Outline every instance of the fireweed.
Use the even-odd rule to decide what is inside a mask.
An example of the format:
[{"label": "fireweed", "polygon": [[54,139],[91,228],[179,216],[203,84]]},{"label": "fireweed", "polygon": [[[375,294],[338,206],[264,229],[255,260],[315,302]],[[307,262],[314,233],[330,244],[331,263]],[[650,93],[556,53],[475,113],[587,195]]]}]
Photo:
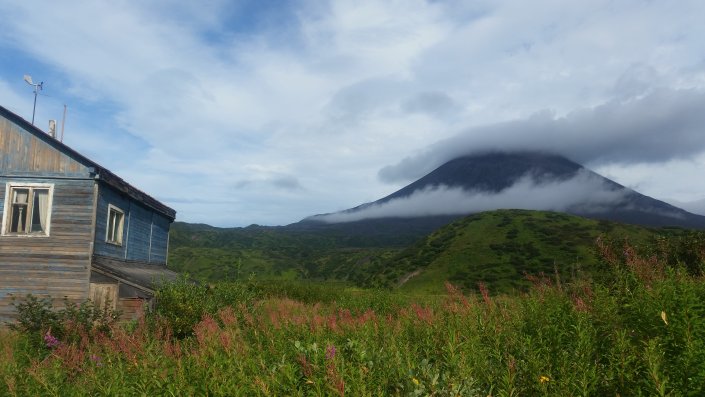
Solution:
[{"label": "fireweed", "polygon": [[[705,282],[689,269],[666,266],[663,257],[655,256],[663,265],[654,266],[654,257],[618,244],[602,246],[605,268],[612,272],[603,284],[583,280],[573,283],[536,276],[532,290],[520,296],[493,296],[491,286],[481,286],[479,294],[467,295],[449,283],[444,300],[402,297],[371,291],[365,299],[359,290],[347,297],[344,291],[337,291],[336,300],[308,301],[265,293],[240,294],[244,300],[237,303],[231,294],[220,303],[206,292],[191,295],[196,299],[207,299],[210,305],[188,331],[172,310],[166,318],[156,314],[129,328],[112,323],[109,332],[80,336],[69,340],[44,338],[43,356],[32,348],[26,333],[0,333],[0,395],[434,395],[438,396],[473,395],[697,395],[705,386]],[[190,296],[172,289],[171,296]],[[175,333],[172,319],[179,328],[184,334]]]}]

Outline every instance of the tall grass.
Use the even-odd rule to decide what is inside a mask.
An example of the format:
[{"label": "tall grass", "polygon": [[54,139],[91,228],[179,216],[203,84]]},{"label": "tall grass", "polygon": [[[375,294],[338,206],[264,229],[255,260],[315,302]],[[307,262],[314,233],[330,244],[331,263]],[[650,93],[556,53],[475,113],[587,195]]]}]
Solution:
[{"label": "tall grass", "polygon": [[[600,283],[585,281],[564,284],[545,277],[532,277],[533,289],[520,296],[494,296],[485,287],[479,295],[467,295],[448,283],[443,300],[416,299],[389,292],[350,290],[340,286],[306,286],[294,283],[273,288],[255,283],[208,286],[177,284],[164,286],[157,314],[128,328],[113,325],[110,330],[48,346],[40,354],[27,347],[31,334],[12,332],[0,333],[0,395],[345,395],[521,396],[526,395],[699,395],[705,388],[705,285],[699,272],[683,266],[669,266],[661,256],[640,254],[628,246],[601,243],[600,248],[609,275]],[[179,320],[179,312],[198,317],[191,326]]]}]

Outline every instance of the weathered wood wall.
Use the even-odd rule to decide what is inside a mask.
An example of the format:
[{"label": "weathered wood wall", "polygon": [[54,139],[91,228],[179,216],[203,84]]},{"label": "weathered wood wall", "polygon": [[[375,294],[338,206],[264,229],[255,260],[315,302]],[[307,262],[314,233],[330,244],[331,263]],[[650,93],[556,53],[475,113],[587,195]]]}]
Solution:
[{"label": "weathered wood wall", "polygon": [[133,260],[149,261],[149,257],[150,235],[152,212],[146,208],[133,202],[130,208],[130,228],[128,238],[128,259]]},{"label": "weathered wood wall", "polygon": [[[101,182],[99,189],[96,217],[95,254],[121,259],[135,260],[161,264],[166,262],[167,250],[167,243],[170,220],[161,214],[131,199]],[[124,212],[123,241],[122,245],[115,245],[106,241],[109,204],[115,206]]]},{"label": "weathered wood wall", "polygon": [[108,308],[114,310],[117,308],[118,296],[118,283],[95,283],[91,282],[89,289],[89,298],[95,306],[104,309]]},{"label": "weathered wood wall", "polygon": [[[96,225],[94,247],[95,254],[101,255],[118,259],[126,259],[127,235],[131,221],[130,212],[130,198],[126,196],[117,193],[104,184],[99,184],[96,214]],[[124,212],[124,221],[122,241],[122,245],[117,245],[106,242],[106,238],[108,218],[108,206],[110,203]]]},{"label": "weathered wood wall", "polygon": [[138,298],[120,298],[118,302],[117,308],[120,313],[120,321],[126,321],[137,320],[145,315],[145,309],[149,304],[148,299]]},{"label": "weathered wood wall", "polygon": [[88,168],[74,159],[52,147],[51,138],[41,139],[25,131],[20,127],[4,118],[0,117],[0,166],[0,175],[33,175],[40,174],[45,176],[78,177],[88,176]]},{"label": "weathered wood wall", "polygon": [[156,263],[167,263],[167,253],[168,247],[169,231],[171,220],[160,214],[155,212],[153,215],[153,221],[151,243],[150,261]]},{"label": "weathered wood wall", "polygon": [[[13,317],[12,297],[22,298],[28,294],[51,297],[56,305],[63,305],[63,297],[78,303],[88,297],[88,279],[91,249],[94,180],[78,180],[24,179],[0,177],[0,203],[5,203],[6,182],[33,182],[52,183],[54,187],[50,222],[51,227],[49,236],[0,236],[0,322],[6,321]],[[5,206],[0,205],[0,220]]]},{"label": "weathered wood wall", "polygon": [[135,320],[144,315],[146,309],[151,303],[153,296],[152,294],[138,289],[126,284],[115,278],[93,271],[92,270],[90,280],[90,298],[94,304],[104,307],[109,300],[110,308],[119,312],[121,321],[128,321]]},{"label": "weathered wood wall", "polygon": [[89,168],[55,148],[51,137],[35,136],[5,118],[0,117],[0,220],[5,210],[7,183],[45,183],[53,185],[53,192],[49,236],[0,236],[0,324],[14,317],[13,297],[21,298],[29,294],[52,298],[55,304],[61,306],[65,297],[76,303],[87,298],[93,222],[93,207],[94,185]]}]

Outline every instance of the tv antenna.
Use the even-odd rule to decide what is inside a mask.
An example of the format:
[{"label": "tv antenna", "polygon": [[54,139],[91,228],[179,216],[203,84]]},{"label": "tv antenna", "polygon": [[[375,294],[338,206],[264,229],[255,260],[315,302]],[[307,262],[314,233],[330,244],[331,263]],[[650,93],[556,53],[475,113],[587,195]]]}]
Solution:
[{"label": "tv antenna", "polygon": [[34,125],[35,114],[36,110],[36,105],[38,92],[42,90],[43,86],[43,82],[37,83],[33,83],[32,78],[30,75],[24,75],[24,81],[33,86],[34,88],[34,102],[32,118],[32,125]]}]

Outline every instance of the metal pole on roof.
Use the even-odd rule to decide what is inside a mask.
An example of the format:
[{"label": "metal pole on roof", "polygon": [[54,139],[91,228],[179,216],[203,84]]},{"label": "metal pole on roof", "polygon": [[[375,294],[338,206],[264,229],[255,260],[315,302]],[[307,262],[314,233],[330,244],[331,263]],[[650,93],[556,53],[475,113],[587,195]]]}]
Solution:
[{"label": "metal pole on roof", "polygon": [[61,132],[60,141],[63,142],[64,134],[65,123],[66,117],[67,106],[68,105],[64,104],[64,110],[63,114]]},{"label": "metal pole on roof", "polygon": [[30,75],[24,75],[24,79],[28,84],[33,86],[34,88],[34,101],[32,119],[32,125],[34,125],[35,114],[36,110],[36,105],[38,93],[43,87],[43,82],[41,82],[37,84],[33,83],[32,78]]}]

